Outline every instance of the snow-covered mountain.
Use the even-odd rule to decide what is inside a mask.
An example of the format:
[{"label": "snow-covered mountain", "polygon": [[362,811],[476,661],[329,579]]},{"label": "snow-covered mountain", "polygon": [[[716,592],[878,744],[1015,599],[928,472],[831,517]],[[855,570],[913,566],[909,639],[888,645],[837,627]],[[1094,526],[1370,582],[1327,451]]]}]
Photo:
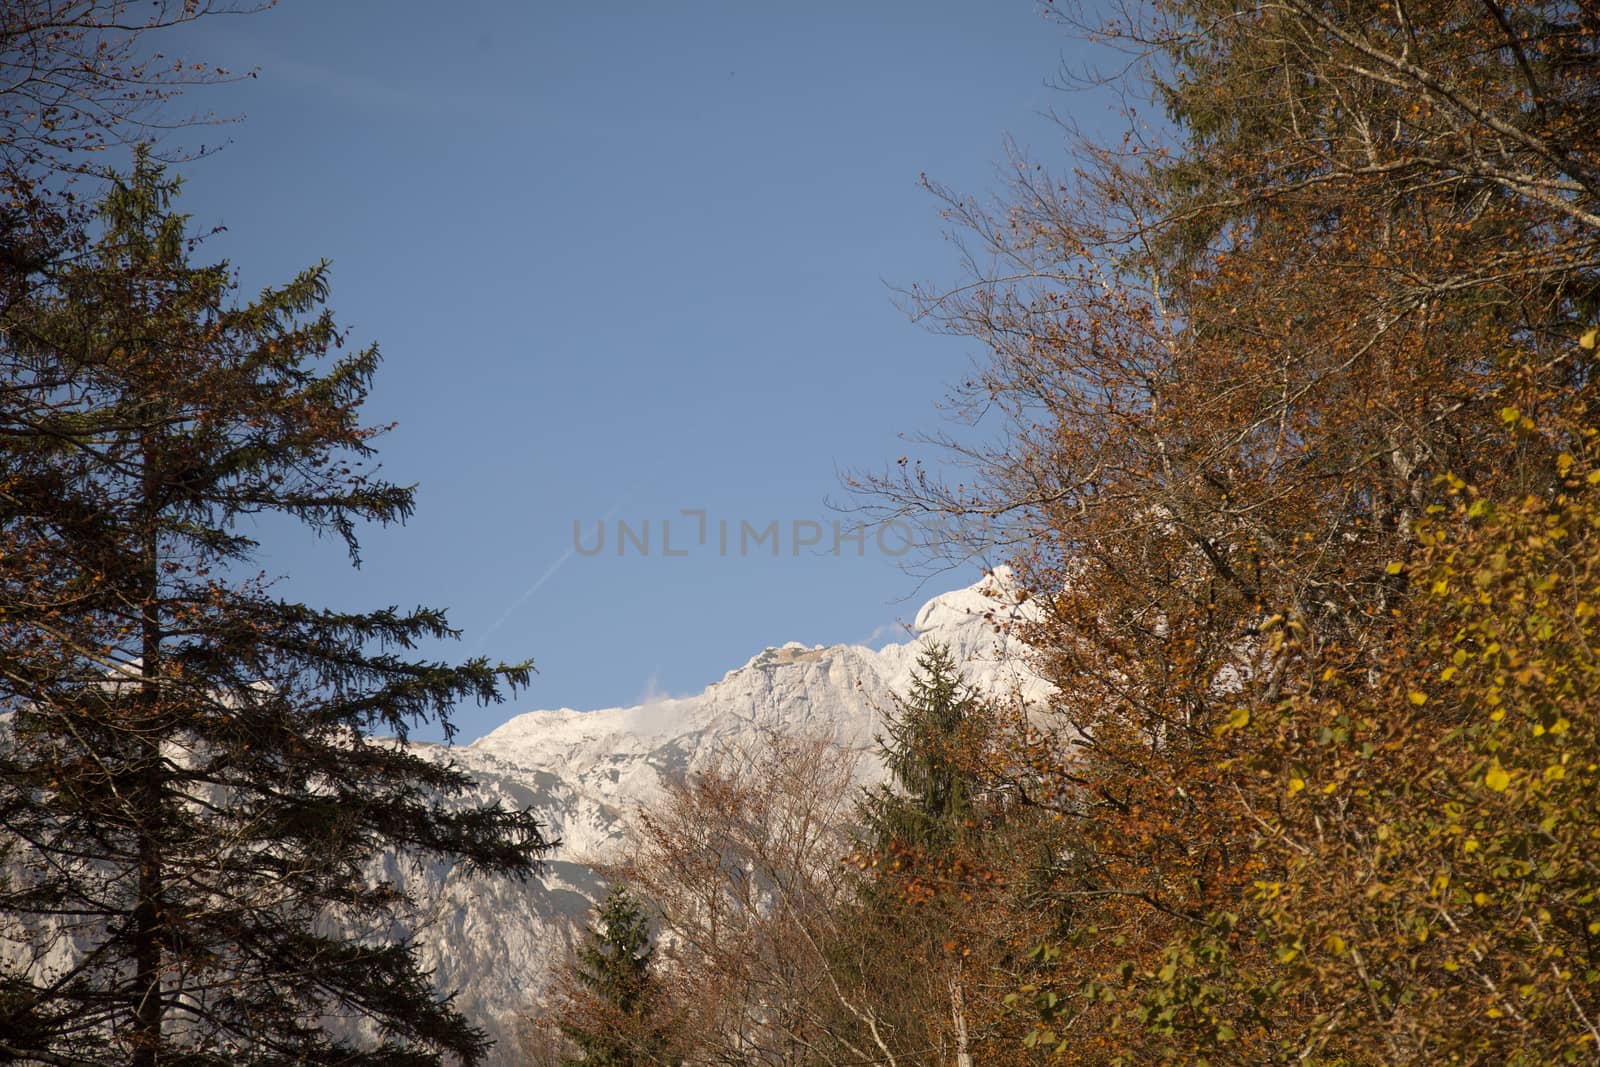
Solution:
[{"label": "snow-covered mountain", "polygon": [[491,1067],[508,1067],[515,1062],[515,1018],[535,1000],[581,928],[602,885],[592,866],[618,853],[633,814],[660,797],[665,783],[691,772],[721,752],[738,751],[773,728],[799,736],[827,739],[863,754],[862,781],[879,775],[873,754],[880,715],[906,687],[917,656],[930,641],[948,644],[971,680],[989,690],[1039,698],[1047,687],[1021,668],[1000,627],[1018,612],[1003,595],[1004,573],[930,600],[918,613],[906,641],[875,649],[855,645],[770,647],[698,695],[594,711],[536,711],[518,716],[470,745],[437,750],[476,778],[479,797],[535,809],[562,841],[542,877],[522,884],[500,880],[465,880],[441,865],[404,869],[391,865],[389,875],[408,884],[426,904],[427,923],[418,931],[425,964],[436,969],[440,988],[459,992],[458,1006],[499,1040]]}]

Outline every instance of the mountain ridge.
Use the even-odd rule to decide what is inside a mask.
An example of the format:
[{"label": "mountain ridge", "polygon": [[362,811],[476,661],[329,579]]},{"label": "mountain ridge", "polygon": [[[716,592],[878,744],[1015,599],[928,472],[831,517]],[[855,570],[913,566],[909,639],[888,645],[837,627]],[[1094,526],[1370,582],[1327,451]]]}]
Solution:
[{"label": "mountain ridge", "polygon": [[456,993],[458,1006],[498,1042],[488,1067],[509,1067],[516,1062],[516,1020],[533,1005],[577,937],[605,883],[596,868],[619,855],[635,813],[664,797],[667,786],[724,752],[737,752],[769,730],[827,741],[859,753],[858,785],[882,780],[875,747],[882,714],[906,688],[918,655],[932,642],[947,644],[970,680],[985,690],[1038,700],[1049,688],[1023,667],[1020,652],[1005,625],[1028,617],[1028,607],[1015,605],[1008,572],[999,570],[964,588],[934,596],[918,611],[907,640],[882,646],[785,644],[764,649],[697,694],[590,711],[567,708],[524,712],[465,746],[418,746],[457,765],[478,783],[464,802],[494,801],[533,809],[561,841],[539,877],[526,881],[460,879],[448,864],[383,861],[381,875],[402,884],[420,902],[423,921],[414,929],[421,958],[443,991]]}]

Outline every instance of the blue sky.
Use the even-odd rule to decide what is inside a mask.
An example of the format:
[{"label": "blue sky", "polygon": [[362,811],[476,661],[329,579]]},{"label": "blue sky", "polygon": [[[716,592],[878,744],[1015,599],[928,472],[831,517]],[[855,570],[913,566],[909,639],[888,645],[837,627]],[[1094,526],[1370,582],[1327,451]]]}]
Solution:
[{"label": "blue sky", "polygon": [[[171,42],[175,50],[237,68],[260,67],[259,78],[191,94],[183,105],[245,116],[238,124],[188,131],[187,141],[229,142],[223,151],[186,165],[184,206],[200,225],[227,227],[208,249],[233,261],[250,290],[325,256],[334,262],[332,305],[357,342],[378,341],[386,359],[368,409],[373,422],[399,422],[379,448],[390,477],[420,484],[418,515],[405,527],[366,532],[363,569],[352,572],[338,546],[272,530],[262,563],[289,596],[346,607],[428,603],[447,607],[465,639],[429,653],[534,659],[540,671],[531,690],[498,709],[461,708],[456,721],[469,741],[518,711],[541,707],[599,707],[697,691],[771,643],[884,642],[928,595],[977,576],[955,572],[924,586],[872,542],[831,551],[840,469],[879,466],[908,451],[899,435],[940,428],[939,399],[977,353],[971,343],[929,334],[896,306],[892,286],[959,278],[957,259],[919,174],[980,196],[997,190],[1006,135],[1049,163],[1064,157],[1051,109],[1109,130],[1118,120],[1104,100],[1052,89],[1058,70],[1084,50],[1031,1],[819,3],[801,5],[285,0],[264,15],[203,23]],[[651,527],[650,551],[616,550],[617,523]],[[764,542],[740,552],[740,523],[759,531],[780,522],[779,556]],[[821,544],[794,552],[794,522],[819,524]],[[575,521],[589,550],[603,521],[609,540],[592,556],[573,550]],[[660,520],[672,522],[673,556],[664,554]],[[718,522],[730,523],[729,551],[719,551]]]}]

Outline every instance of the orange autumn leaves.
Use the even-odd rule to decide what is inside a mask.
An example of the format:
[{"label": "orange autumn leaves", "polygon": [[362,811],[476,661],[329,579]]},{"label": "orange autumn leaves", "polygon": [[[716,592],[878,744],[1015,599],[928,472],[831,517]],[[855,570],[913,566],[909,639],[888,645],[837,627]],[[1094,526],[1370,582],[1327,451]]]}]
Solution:
[{"label": "orange autumn leaves", "polygon": [[1590,842],[1595,676],[1589,669],[1594,538],[1592,464],[1600,254],[1600,94],[1594,12],[1580,3],[1235,6],[1194,1],[1136,9],[1109,33],[1138,56],[1175,127],[1169,141],[1080,146],[1072,176],[1020,166],[1012,197],[995,212],[949,197],[980,273],[945,291],[921,292],[923,312],[989,351],[964,398],[997,427],[957,445],[964,476],[952,485],[891,473],[869,483],[888,512],[1005,520],[1007,540],[946,546],[1011,555],[1041,616],[1022,633],[1059,692],[1052,714],[1079,742],[1031,764],[1041,792],[1066,798],[1055,862],[1032,905],[1055,924],[1046,966],[1023,999],[1039,1012],[1033,1041],[1077,1063],[1595,1063],[1598,975],[1588,939],[1598,882],[1581,846]]}]

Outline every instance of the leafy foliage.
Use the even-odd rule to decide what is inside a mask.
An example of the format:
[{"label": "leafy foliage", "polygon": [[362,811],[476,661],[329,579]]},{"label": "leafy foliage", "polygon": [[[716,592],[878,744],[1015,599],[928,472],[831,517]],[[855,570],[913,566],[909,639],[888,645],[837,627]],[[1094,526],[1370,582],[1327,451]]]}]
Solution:
[{"label": "leafy foliage", "polygon": [[1389,1062],[1589,1063],[1596,1054],[1600,983],[1594,927],[1600,880],[1591,857],[1600,831],[1591,799],[1600,752],[1592,598],[1600,551],[1593,444],[1557,459],[1551,492],[1492,502],[1458,479],[1446,479],[1447,496],[1421,531],[1422,550],[1412,564],[1409,639],[1378,688],[1342,682],[1320,699],[1296,698],[1247,728],[1269,761],[1305,767],[1306,784],[1273,821],[1281,830],[1281,878],[1259,885],[1253,905],[1290,981],[1321,1001],[1315,1048],[1323,1055]]},{"label": "leafy foliage", "polygon": [[1122,9],[1101,31],[1130,52],[1175,131],[1161,140],[1136,127],[1120,146],[1083,145],[1070,178],[1020,160],[1014,194],[995,211],[940,190],[983,272],[946,292],[919,291],[921,311],[992,353],[964,390],[971,412],[1002,422],[995,446],[960,443],[971,476],[945,485],[917,466],[864,482],[890,515],[944,515],[955,553],[988,552],[1000,518],[1036,621],[1021,629],[1058,691],[1053,712],[1070,744],[1040,747],[1022,730],[1010,748],[1022,795],[1056,812],[1058,833],[1023,908],[1046,922],[1014,1002],[1036,1011],[1028,1042],[1081,1063],[1527,1063],[1596,1061],[1586,909],[1597,886],[1578,845],[1593,832],[1585,805],[1587,663],[1587,502],[1600,267],[1600,104],[1594,12],[1585,3],[1216,4],[1187,1]]}]

